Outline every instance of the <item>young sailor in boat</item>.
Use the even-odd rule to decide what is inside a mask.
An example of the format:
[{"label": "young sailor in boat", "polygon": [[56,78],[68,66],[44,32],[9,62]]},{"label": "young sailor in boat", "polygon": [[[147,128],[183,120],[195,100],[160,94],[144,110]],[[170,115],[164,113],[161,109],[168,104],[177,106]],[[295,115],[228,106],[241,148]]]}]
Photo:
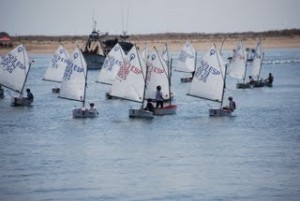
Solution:
[{"label": "young sailor in boat", "polygon": [[164,99],[161,91],[161,86],[159,85],[157,86],[156,95],[156,107],[157,109],[160,105],[161,108],[163,108],[163,103]]},{"label": "young sailor in boat", "polygon": [[265,80],[266,84],[271,85],[272,85],[274,78],[272,74],[270,72],[269,75],[267,79]]},{"label": "young sailor in boat", "polygon": [[98,112],[96,108],[94,103],[90,103],[90,105],[89,112],[92,113],[97,113],[98,115]]},{"label": "young sailor in boat", "polygon": [[229,102],[228,106],[223,107],[223,110],[231,111],[232,112],[236,109],[236,105],[235,100],[234,102],[232,97],[230,97],[228,98]]},{"label": "young sailor in boat", "polygon": [[253,78],[251,77],[253,76],[249,76],[249,84],[253,85],[255,82]]},{"label": "young sailor in boat", "polygon": [[151,104],[152,99],[148,98],[150,99],[147,99],[147,104],[145,108],[144,109],[144,110],[148,110],[152,112],[154,112],[154,107],[152,103]]},{"label": "young sailor in boat", "polygon": [[31,102],[33,102],[34,98],[34,97],[32,93],[28,87],[26,90],[27,94],[27,95],[26,99],[30,101]]}]

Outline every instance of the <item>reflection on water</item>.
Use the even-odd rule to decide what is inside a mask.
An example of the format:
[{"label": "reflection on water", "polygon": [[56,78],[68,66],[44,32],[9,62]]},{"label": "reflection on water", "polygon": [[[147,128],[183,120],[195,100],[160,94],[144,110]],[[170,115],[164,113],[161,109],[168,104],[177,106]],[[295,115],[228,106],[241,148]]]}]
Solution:
[{"label": "reflection on water", "polygon": [[[176,95],[174,102],[178,107],[177,114],[172,116],[157,116],[153,120],[133,119],[128,118],[128,108],[139,107],[138,103],[116,100],[105,100],[105,92],[109,91],[109,86],[96,83],[99,71],[89,71],[87,99],[96,103],[100,116],[94,119],[72,119],[71,114],[72,107],[81,103],[60,99],[50,92],[55,83],[43,81],[42,78],[52,55],[30,55],[35,61],[28,79],[28,84],[35,96],[34,106],[27,108],[17,108],[9,106],[10,98],[6,90],[6,97],[0,101],[0,200],[151,200],[298,200],[300,196],[300,146],[300,115],[299,100],[300,102],[299,63],[287,62],[264,64],[261,75],[265,78],[270,71],[274,76],[274,87],[240,90],[235,89],[236,80],[228,77],[225,97],[233,96],[237,103],[237,110],[234,117],[224,118],[208,118],[208,109],[218,105],[192,97],[186,96],[190,83],[180,83],[180,78],[186,76],[182,73],[173,72],[172,88]],[[300,60],[300,49],[267,50],[266,60]]]}]

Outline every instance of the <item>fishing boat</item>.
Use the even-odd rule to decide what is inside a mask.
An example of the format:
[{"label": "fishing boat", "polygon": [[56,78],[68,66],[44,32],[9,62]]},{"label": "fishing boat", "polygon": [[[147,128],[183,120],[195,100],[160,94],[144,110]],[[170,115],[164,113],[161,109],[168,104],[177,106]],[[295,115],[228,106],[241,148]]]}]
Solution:
[{"label": "fishing boat", "polygon": [[91,110],[85,107],[86,98],[87,76],[87,65],[85,60],[79,48],[77,47],[72,54],[67,62],[67,65],[63,77],[61,85],[60,92],[58,97],[61,98],[76,101],[82,102],[82,107],[79,108],[75,107],[72,112],[74,118],[91,118],[99,116],[97,110]]},{"label": "fishing boat", "polygon": [[26,49],[23,44],[21,44],[15,48],[5,56],[1,58],[0,63],[0,84],[5,87],[20,95],[18,96],[12,96],[12,100],[11,105],[14,106],[31,106],[33,100],[30,100],[25,97],[23,97],[23,93],[26,83],[29,72],[30,71],[31,63],[29,60],[28,55]]},{"label": "fishing boat", "polygon": [[262,47],[261,41],[258,41],[254,52],[254,57],[252,65],[252,76],[254,80],[254,82],[252,84],[253,87],[263,87],[265,86],[265,82],[264,81],[260,79],[260,75],[262,66],[262,62],[264,57],[264,55]]},{"label": "fishing boat", "polygon": [[103,41],[108,35],[108,33],[100,33],[100,32],[96,30],[96,22],[94,19],[93,25],[93,29],[91,33],[88,38],[87,42],[85,43],[83,48],[81,50],[87,64],[87,69],[90,70],[101,69],[102,66],[104,62],[106,56],[103,51]]},{"label": "fishing boat", "polygon": [[124,51],[126,55],[131,48],[132,48],[133,44],[127,40],[129,37],[128,35],[124,34],[119,37],[114,37],[110,36],[106,31],[106,33],[102,33],[98,31],[96,31],[96,21],[94,21],[94,26],[92,32],[89,36],[89,37],[82,50],[83,55],[87,63],[88,69],[101,69],[105,60],[106,57],[110,51],[114,48],[116,44],[118,44],[122,47],[123,51]]},{"label": "fishing boat", "polygon": [[[43,80],[48,81],[50,81],[60,83],[62,80],[65,70],[67,61],[69,57],[68,53],[62,44],[59,45],[59,46],[53,55],[53,56],[50,63],[47,68],[47,69],[43,78]],[[55,93],[59,93],[60,89],[59,87],[54,87],[56,88],[52,88],[52,92]]]},{"label": "fishing boat", "polygon": [[188,40],[183,46],[181,50],[175,71],[187,73],[191,73],[192,75],[193,76],[181,78],[181,82],[191,82],[195,71],[196,65],[197,55],[195,50],[192,45]]},{"label": "fishing boat", "polygon": [[125,58],[119,70],[111,88],[109,95],[115,98],[141,103],[141,108],[137,109],[129,108],[129,117],[149,118],[153,118],[153,113],[148,110],[144,110],[144,103],[146,75],[146,67],[145,63],[142,59],[140,54],[135,45],[134,45]]},{"label": "fishing boat", "polygon": [[119,38],[113,38],[104,40],[102,44],[104,55],[106,55],[113,49],[116,44],[119,44],[122,48],[126,55],[129,51],[130,51],[134,44],[128,41],[129,35],[123,34],[124,35],[120,35]]},{"label": "fishing boat", "polygon": [[154,115],[167,115],[176,114],[177,106],[177,105],[172,104],[171,89],[170,79],[171,79],[170,75],[169,68],[166,63],[162,58],[155,46],[154,50],[149,56],[146,64],[147,68],[146,87],[145,95],[145,99],[150,99],[155,101],[157,86],[160,86],[163,97],[164,100],[168,100],[163,104],[168,105],[161,108],[155,108],[154,113]]},{"label": "fishing boat", "polygon": [[245,81],[246,77],[247,67],[247,55],[244,47],[242,41],[239,41],[239,42],[236,49],[234,49],[233,54],[233,56],[229,63],[228,72],[227,72],[229,76],[242,80],[242,82],[239,82],[236,84],[236,88],[241,89],[250,88],[251,86],[250,84]]},{"label": "fishing boat", "polygon": [[201,61],[199,66],[196,69],[195,75],[192,81],[191,86],[187,95],[192,96],[206,100],[220,103],[220,107],[216,109],[209,109],[209,116],[230,116],[233,111],[223,109],[222,105],[223,105],[224,94],[225,90],[226,70],[226,66],[219,53],[214,43],[214,45],[210,49],[204,56]]}]

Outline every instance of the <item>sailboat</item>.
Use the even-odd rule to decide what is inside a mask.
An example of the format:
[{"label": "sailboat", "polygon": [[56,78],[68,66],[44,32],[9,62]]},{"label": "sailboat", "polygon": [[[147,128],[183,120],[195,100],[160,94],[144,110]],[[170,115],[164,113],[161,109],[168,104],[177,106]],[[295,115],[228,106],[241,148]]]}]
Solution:
[{"label": "sailboat", "polygon": [[12,101],[11,105],[14,106],[30,106],[33,102],[27,99],[28,98],[23,97],[23,93],[27,79],[29,71],[30,71],[31,63],[29,60],[26,49],[23,44],[21,44],[18,46],[10,52],[0,60],[0,84],[5,87],[12,90],[13,91],[18,93],[20,95],[17,97],[12,97]]},{"label": "sailboat", "polygon": [[237,83],[236,86],[238,88],[250,88],[251,86],[250,84],[245,82],[246,77],[247,65],[247,55],[244,47],[242,41],[239,41],[239,43],[236,49],[233,50],[233,56],[229,63],[228,72],[227,72],[229,76],[242,80],[242,82]]},{"label": "sailboat", "polygon": [[214,43],[214,45],[210,49],[204,56],[201,61],[199,66],[196,69],[195,75],[192,81],[190,89],[187,95],[193,96],[199,98],[220,103],[220,108],[214,109],[209,109],[209,116],[227,116],[231,115],[231,111],[227,110],[223,110],[222,106],[223,104],[224,92],[226,76],[226,66],[219,53]]},{"label": "sailboat", "polygon": [[190,77],[181,78],[181,82],[191,82],[193,77],[194,71],[195,73],[196,63],[197,57],[196,52],[192,45],[189,41],[187,41],[182,48],[180,54],[178,62],[175,70],[181,72],[190,73],[193,75]]},{"label": "sailboat", "polygon": [[[69,57],[68,53],[62,44],[61,43],[55,52],[47,69],[43,78],[43,80],[55,82],[61,82],[65,71],[66,65],[67,60]],[[58,87],[54,87],[56,88],[52,88],[52,92],[55,93],[59,93],[60,88]]]},{"label": "sailboat", "polygon": [[111,50],[106,57],[101,70],[100,71],[98,79],[95,81],[97,82],[105,84],[112,85],[115,78],[123,62],[125,55],[126,57],[125,53],[120,45],[117,43]]},{"label": "sailboat", "polygon": [[155,100],[156,94],[157,86],[161,86],[161,91],[163,95],[163,98],[169,101],[165,104],[169,104],[168,105],[162,108],[155,108],[154,113],[156,115],[163,115],[176,114],[177,107],[178,106],[171,103],[171,94],[170,75],[169,68],[166,63],[162,58],[155,47],[154,46],[154,51],[149,55],[147,63],[146,62],[147,68],[147,79],[146,86],[145,99],[150,99]]},{"label": "sailboat", "polygon": [[96,24],[97,24],[95,20],[93,20],[93,29],[88,39],[84,45],[84,47],[82,49],[82,53],[87,63],[88,70],[89,69],[93,70],[96,69],[101,69],[102,66],[105,59],[105,52],[103,42],[106,37],[107,37],[108,33],[100,33],[100,32],[96,30]]},{"label": "sailboat", "polygon": [[110,96],[130,101],[141,103],[141,109],[129,109],[129,117],[153,118],[153,113],[150,111],[144,109],[144,103],[146,75],[146,65],[142,59],[140,54],[135,45],[134,45],[127,55],[124,59],[124,61],[119,70],[109,93]]},{"label": "sailboat", "polygon": [[72,54],[67,62],[67,65],[63,77],[61,85],[60,92],[58,97],[65,99],[82,102],[82,108],[73,108],[72,113],[74,118],[92,118],[97,116],[98,112],[94,110],[90,110],[85,107],[86,97],[87,75],[87,65],[85,60],[79,48],[77,47]]},{"label": "sailboat", "polygon": [[263,50],[262,47],[261,41],[258,41],[256,47],[254,54],[254,57],[252,65],[253,65],[252,70],[252,76],[254,80],[253,87],[261,87],[265,86],[265,83],[261,80],[260,79],[260,75],[261,71],[262,63],[264,56]]}]

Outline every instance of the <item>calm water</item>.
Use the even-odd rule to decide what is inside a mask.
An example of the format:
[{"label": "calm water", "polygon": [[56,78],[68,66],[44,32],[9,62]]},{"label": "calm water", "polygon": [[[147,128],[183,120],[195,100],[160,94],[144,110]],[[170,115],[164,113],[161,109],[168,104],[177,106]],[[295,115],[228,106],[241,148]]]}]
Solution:
[{"label": "calm water", "polygon": [[[180,78],[186,74],[173,72],[172,88],[176,95],[174,102],[178,107],[177,115],[169,116],[157,116],[152,120],[128,119],[128,108],[139,107],[139,103],[117,100],[106,100],[104,94],[109,90],[109,86],[95,83],[100,71],[89,71],[87,99],[96,103],[100,116],[94,119],[73,119],[71,115],[72,108],[80,103],[58,98],[50,92],[55,83],[41,81],[52,55],[28,55],[35,61],[30,72],[27,85],[35,95],[34,106],[27,108],[18,108],[9,106],[11,92],[6,91],[6,97],[0,101],[0,200],[10,201],[39,200],[78,200],[82,201],[99,200],[149,200],[182,200],[189,201],[193,200],[218,201],[228,200],[295,201],[300,200],[300,49],[275,49],[266,51],[265,61],[261,75],[265,78],[270,71],[274,76],[274,88],[235,89],[236,80],[228,77],[225,97],[233,96],[237,103],[237,110],[234,117],[216,118],[208,118],[208,108],[218,106],[218,104],[184,95],[188,92],[190,83],[180,83]],[[172,57],[177,58],[175,52]]]}]

